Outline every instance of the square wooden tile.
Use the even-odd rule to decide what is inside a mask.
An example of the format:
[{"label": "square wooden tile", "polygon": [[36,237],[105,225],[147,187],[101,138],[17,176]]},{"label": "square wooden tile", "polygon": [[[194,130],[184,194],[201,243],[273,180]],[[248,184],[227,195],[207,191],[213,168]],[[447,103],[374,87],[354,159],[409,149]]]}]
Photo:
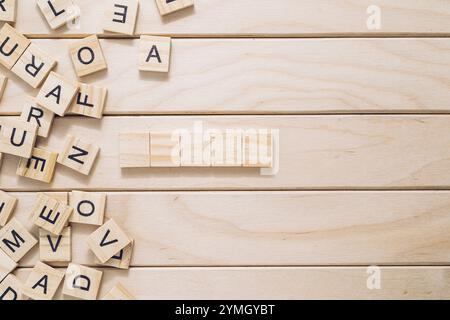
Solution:
[{"label": "square wooden tile", "polygon": [[31,156],[37,136],[38,126],[33,123],[28,123],[16,118],[2,117],[0,120],[0,152],[15,155],[21,157],[27,158]]},{"label": "square wooden tile", "polygon": [[21,281],[15,276],[13,274],[9,274],[4,280],[0,282],[0,300],[8,301],[23,300],[27,300],[27,297],[24,296],[22,290],[23,285]]},{"label": "square wooden tile", "polygon": [[72,62],[76,73],[78,77],[82,77],[99,71],[107,69],[107,65],[103,53],[98,37],[95,35],[93,35],[78,41],[76,41],[69,46],[69,51]]},{"label": "square wooden tile", "polygon": [[0,249],[0,282],[17,267],[17,263],[13,260],[4,252]]},{"label": "square wooden tile", "polygon": [[156,3],[160,13],[163,16],[171,13],[177,11],[190,7],[194,5],[194,0],[156,0]]},{"label": "square wooden tile", "polygon": [[94,164],[100,149],[92,143],[80,139],[70,135],[67,135],[65,143],[63,149],[60,153],[58,157],[58,163],[81,173],[85,175],[89,175],[92,168]]},{"label": "square wooden tile", "polygon": [[103,112],[106,102],[107,94],[108,90],[106,88],[94,85],[80,84],[80,89],[78,93],[72,103],[69,109],[69,112],[93,118],[101,119],[103,116]]},{"label": "square wooden tile", "polygon": [[63,294],[69,296],[81,299],[88,300],[96,300],[99,290],[102,278],[103,272],[92,268],[72,263],[71,263],[66,270],[64,286],[63,287]]},{"label": "square wooden tile", "polygon": [[134,247],[134,240],[132,240],[131,243],[126,246],[126,247],[122,249],[116,254],[104,263],[101,263],[96,257],[96,263],[105,266],[121,269],[129,269],[132,257],[132,255]]},{"label": "square wooden tile", "polygon": [[21,258],[31,250],[37,243],[37,241],[17,219],[13,218],[0,230],[0,249],[4,251],[10,258],[16,262],[19,262]]},{"label": "square wooden tile", "polygon": [[3,0],[5,1],[1,1],[0,8],[0,21],[11,22],[15,22],[16,18],[17,6],[17,1],[15,0]]},{"label": "square wooden tile", "polygon": [[116,300],[137,300],[135,296],[128,291],[122,284],[118,283],[101,299],[104,300],[111,300],[109,301]]},{"label": "square wooden tile", "polygon": [[40,260],[46,262],[70,262],[71,260],[72,245],[71,236],[71,226],[64,228],[60,235],[55,235],[43,229],[39,229],[39,246]]},{"label": "square wooden tile", "polygon": [[101,263],[104,263],[119,252],[119,251],[127,246],[131,241],[127,234],[120,228],[114,220],[111,219],[107,222],[88,237],[87,243],[89,247],[94,253]]},{"label": "square wooden tile", "polygon": [[31,43],[20,58],[18,60],[16,64],[12,67],[12,71],[19,77],[32,87],[35,88],[39,87],[50,72],[56,65],[56,60],[52,56],[45,52],[41,49],[35,44]]},{"label": "square wooden tile", "polygon": [[2,100],[6,87],[6,86],[8,82],[8,78],[2,75],[0,75],[0,101]]},{"label": "square wooden tile", "polygon": [[169,71],[171,52],[171,37],[166,37],[146,36],[144,35],[140,37],[139,46],[139,70],[142,71],[163,72],[166,73]]},{"label": "square wooden tile", "polygon": [[78,11],[73,8],[74,3],[70,0],[36,0],[36,2],[47,22],[52,29],[56,29],[62,26],[68,22],[78,17],[79,15]]},{"label": "square wooden tile", "polygon": [[3,66],[9,70],[11,70],[14,65],[25,51],[31,42],[22,34],[14,28],[7,23],[5,23],[0,31],[0,44],[2,44],[2,50],[0,50],[0,62]]},{"label": "square wooden tile", "polygon": [[87,192],[77,191],[73,190],[69,195],[69,204],[74,210],[72,215],[69,221],[72,223],[76,223],[92,225],[102,225],[104,221],[105,210],[106,204],[106,193],[96,192]]},{"label": "square wooden tile", "polygon": [[150,132],[150,163],[151,167],[179,167],[181,162],[180,147],[180,137],[179,133],[171,132]]},{"label": "square wooden tile", "polygon": [[133,168],[150,167],[150,132],[124,132],[119,134],[120,160],[120,168]]},{"label": "square wooden tile", "polygon": [[37,135],[45,138],[48,137],[53,121],[54,117],[54,113],[46,108],[42,107],[37,104],[37,100],[33,97],[30,96],[26,96],[20,119],[22,121],[36,124],[38,127]]},{"label": "square wooden tile", "polygon": [[54,296],[61,282],[64,277],[64,273],[47,265],[43,263],[38,261],[35,266],[30,273],[22,289],[23,293],[30,298],[36,300],[51,300]]},{"label": "square wooden tile", "polygon": [[17,199],[14,197],[5,192],[0,190],[0,227],[1,227],[5,226],[12,214],[14,210],[17,203]]},{"label": "square wooden tile", "polygon": [[122,34],[133,35],[134,33],[136,23],[139,4],[138,0],[116,0],[114,1],[110,1],[105,9],[104,25],[103,30]]},{"label": "square wooden tile", "polygon": [[70,216],[73,211],[73,209],[57,199],[51,197],[46,194],[42,193],[38,193],[36,199],[34,206],[33,205],[31,220],[35,225],[56,235],[60,235],[69,220]]},{"label": "square wooden tile", "polygon": [[34,148],[31,157],[27,158],[21,158],[19,162],[16,174],[23,177],[47,183],[50,183],[52,180],[54,175],[58,154],[54,152],[43,149],[38,148]]},{"label": "square wooden tile", "polygon": [[67,110],[71,104],[73,99],[77,93],[79,89],[78,83],[75,83],[52,71],[47,78],[41,88],[37,96],[37,103],[41,106],[55,113],[60,116],[64,116]]}]

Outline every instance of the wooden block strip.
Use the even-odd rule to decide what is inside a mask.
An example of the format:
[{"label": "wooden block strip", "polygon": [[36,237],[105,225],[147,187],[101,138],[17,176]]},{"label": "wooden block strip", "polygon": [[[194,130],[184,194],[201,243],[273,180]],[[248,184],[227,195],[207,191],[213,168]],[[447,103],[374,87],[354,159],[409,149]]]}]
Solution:
[{"label": "wooden block strip", "polygon": [[[450,188],[450,140],[441,138],[450,135],[450,115],[366,116],[345,116],[267,116],[155,117],[104,117],[102,121],[81,117],[59,118],[54,121],[52,132],[48,139],[36,147],[62,151],[66,134],[91,142],[95,136],[95,143],[101,150],[96,160],[95,168],[88,177],[84,177],[63,166],[57,166],[52,183],[45,185],[46,190],[55,191],[80,189],[85,191],[104,190],[238,190],[351,189]],[[173,130],[180,128],[192,128],[197,121],[202,121],[205,128],[224,129],[233,128],[280,129],[280,171],[272,177],[261,176],[256,168],[247,168],[237,171],[233,168],[141,168],[125,171],[119,167],[120,151],[118,140],[119,133],[129,131],[144,132],[150,128],[153,132]],[[14,157],[5,156],[2,167],[2,186],[3,191],[41,190],[43,185],[16,176],[17,161]]]},{"label": "wooden block strip", "polygon": [[[450,33],[450,9],[445,1],[437,0],[420,1],[398,0],[394,3],[390,0],[380,0],[375,3],[371,0],[362,0],[355,2],[320,0],[283,0],[282,2],[270,0],[259,0],[257,6],[254,0],[195,0],[195,8],[188,8],[161,18],[156,3],[152,1],[140,1],[140,9],[135,34],[169,34],[175,36],[305,36],[359,35],[424,34],[429,35]],[[19,29],[27,34],[38,36],[84,36],[90,34],[103,34],[104,21],[100,17],[104,16],[105,9],[111,1],[106,0],[88,1],[73,1],[80,7],[81,19],[78,28],[74,28],[72,24],[54,31],[50,30],[45,20],[32,0],[18,1],[16,25]],[[382,10],[381,29],[368,29],[366,21],[374,15],[373,3]]]},{"label": "wooden block strip", "polygon": [[[450,112],[450,92],[447,85],[450,81],[450,44],[447,38],[423,39],[260,39],[254,40],[232,39],[172,39],[173,54],[169,76],[138,72],[136,62],[139,56],[139,40],[100,40],[108,65],[108,71],[89,77],[96,86],[107,88],[108,94],[104,115],[163,114],[244,114],[346,113],[419,112]],[[21,114],[25,94],[36,96],[36,92],[23,85],[16,75],[7,72],[10,81],[0,104],[0,115]],[[46,52],[51,52],[59,63],[55,71],[73,81],[77,81],[67,48],[77,40],[34,40],[36,44]]]},{"label": "wooden block strip", "polygon": [[[138,299],[156,300],[161,299],[169,299],[184,300],[188,299],[201,300],[213,299],[226,300],[241,300],[261,299],[266,300],[279,299],[283,300],[292,299],[449,299],[450,267],[386,267],[380,269],[381,281],[381,290],[374,289],[370,280],[374,278],[373,273],[379,271],[362,267],[326,267],[322,268],[312,267],[305,268],[293,267],[282,268],[134,268],[126,273],[105,268],[99,297],[106,295],[117,283],[121,283],[131,293]],[[15,273],[23,281],[27,276],[30,269],[20,269]],[[62,298],[60,287],[56,296],[58,300]]]},{"label": "wooden block strip", "polygon": [[[450,191],[401,192],[322,192],[120,192],[107,194],[107,219],[113,218],[127,235],[135,239],[131,262],[131,266],[225,266],[298,265],[359,265],[363,264],[394,265],[441,265],[450,264],[448,253],[450,218]],[[72,227],[73,260],[84,265],[96,266],[95,258],[86,244],[86,239],[97,227],[77,224]],[[11,193],[19,199],[15,217],[20,221],[37,237],[39,231],[30,225],[27,218],[36,197],[34,193]],[[37,247],[20,261],[22,266],[33,266],[38,258]]]}]

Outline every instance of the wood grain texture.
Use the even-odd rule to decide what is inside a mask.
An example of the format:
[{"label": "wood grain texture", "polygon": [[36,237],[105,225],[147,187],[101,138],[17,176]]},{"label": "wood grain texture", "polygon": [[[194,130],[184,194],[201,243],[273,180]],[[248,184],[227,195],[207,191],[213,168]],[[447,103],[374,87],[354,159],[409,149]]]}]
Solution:
[{"label": "wood grain texture", "polygon": [[[107,194],[107,218],[113,218],[124,231],[135,240],[131,266],[241,266],[326,265],[449,265],[450,191],[400,192],[322,192],[149,192],[140,193],[116,192]],[[85,239],[98,227],[83,225],[72,225],[73,262],[96,266],[94,254],[89,249]],[[35,193],[13,193],[19,200],[15,217],[24,224],[31,233],[37,236],[37,228],[27,219],[35,198]],[[37,247],[20,262],[22,266],[33,266],[38,257]]]},{"label": "wood grain texture", "polygon": [[[166,75],[138,72],[139,40],[100,40],[108,65],[108,70],[83,78],[84,82],[105,87],[109,90],[104,114],[190,114],[194,113],[213,114],[272,113],[393,112],[450,112],[450,44],[447,38],[430,39],[261,39],[257,40],[241,39],[176,39],[172,40],[173,50],[170,73]],[[10,79],[0,106],[0,114],[20,114],[25,100],[25,93],[35,97],[37,93],[15,75],[10,72],[5,72]],[[76,77],[67,49],[75,40],[33,40],[41,49],[52,53],[58,61],[57,72],[74,81]]]},{"label": "wood grain texture", "polygon": [[[378,0],[375,4],[382,9],[382,24],[380,30],[368,30],[366,23],[368,16],[366,9],[375,2],[369,0],[342,0],[338,1],[320,0],[259,0],[257,4],[252,0],[195,0],[195,7],[182,10],[164,17],[160,16],[155,1],[141,1],[135,33],[140,34],[162,34],[176,36],[277,36],[282,35],[301,36],[348,35],[360,34],[366,35],[407,34],[448,34],[450,30],[450,8],[446,0],[398,0],[394,2],[390,0]],[[33,0],[18,1],[17,28],[28,35],[41,36],[57,36],[68,35],[81,37],[91,33],[103,34],[103,17],[108,0],[74,0],[81,10],[81,15],[79,28],[69,28],[65,26],[52,32]]]},{"label": "wood grain texture", "polygon": [[[16,176],[17,158],[4,154],[0,189],[7,191],[74,190],[206,190],[330,189],[405,188],[450,188],[450,140],[445,138],[450,136],[450,115],[428,116],[399,115],[394,116],[280,116],[164,117],[104,117],[101,122],[93,119],[74,117],[59,118],[54,121],[53,133],[46,141],[39,141],[37,146],[56,151],[62,150],[65,135],[71,134],[88,141],[95,137],[95,144],[102,149],[89,176],[82,176],[63,166],[58,165],[52,183],[47,184]],[[137,168],[121,169],[119,165],[119,133],[130,131],[165,131],[182,128],[191,129],[196,121],[202,121],[204,130],[209,128],[220,129],[252,128],[257,129],[280,129],[280,170],[275,176],[261,176],[256,168]]]},{"label": "wood grain texture", "polygon": [[[118,281],[138,299],[167,299],[171,300],[210,299],[230,300],[277,299],[450,299],[450,267],[387,267],[381,269],[381,290],[368,290],[367,285],[367,268],[360,267],[292,268],[284,268],[134,268],[128,271],[121,271],[105,269],[99,295],[101,299]],[[15,272],[21,280],[25,280],[29,269],[20,269]],[[57,293],[56,297],[61,298],[61,286]]]}]

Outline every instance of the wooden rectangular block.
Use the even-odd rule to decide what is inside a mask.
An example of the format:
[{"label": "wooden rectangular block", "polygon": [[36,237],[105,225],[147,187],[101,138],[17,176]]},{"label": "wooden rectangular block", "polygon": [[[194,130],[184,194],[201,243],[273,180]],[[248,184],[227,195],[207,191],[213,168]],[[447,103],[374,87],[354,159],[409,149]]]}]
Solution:
[{"label": "wooden rectangular block", "polygon": [[92,168],[96,159],[100,149],[93,144],[70,135],[67,135],[65,143],[63,149],[58,157],[58,163],[81,173],[88,176]]},{"label": "wooden rectangular block", "polygon": [[169,70],[171,53],[171,37],[166,37],[146,36],[144,35],[140,37],[139,46],[139,70],[142,71],[165,72],[166,74]]},{"label": "wooden rectangular block", "polygon": [[8,78],[2,75],[0,75],[0,101],[2,100],[6,87],[8,80]]},{"label": "wooden rectangular block", "polygon": [[52,69],[56,66],[57,61],[51,56],[47,53],[42,50],[35,44],[31,43],[12,68],[12,72],[13,72],[19,77],[32,87],[36,88],[41,85],[44,80],[48,75]]},{"label": "wooden rectangular block", "polygon": [[107,94],[107,90],[106,88],[94,85],[80,84],[80,89],[72,103],[69,109],[69,112],[94,118],[101,119],[103,116],[103,111],[105,106]]},{"label": "wooden rectangular block", "polygon": [[134,33],[136,23],[139,4],[138,0],[114,0],[109,2],[108,6],[105,11],[104,24],[103,30],[111,32],[120,33],[129,35],[133,35]]},{"label": "wooden rectangular block", "polygon": [[63,229],[60,235],[55,235],[45,230],[41,229],[39,231],[39,244],[40,260],[46,262],[71,262],[71,253],[72,249],[71,240],[71,227],[67,227]]},{"label": "wooden rectangular block", "polygon": [[211,137],[207,134],[191,132],[190,133],[180,134],[180,146],[181,162],[181,166],[186,167],[207,167],[211,165]]},{"label": "wooden rectangular block", "polygon": [[104,300],[111,300],[109,301],[116,300],[137,300],[136,297],[131,294],[122,284],[118,283],[101,299]]},{"label": "wooden rectangular block", "polygon": [[271,168],[273,164],[273,140],[271,130],[262,129],[260,130],[247,130],[243,135],[243,167]]},{"label": "wooden rectangular block", "polygon": [[69,195],[69,204],[74,210],[71,216],[69,221],[72,223],[76,223],[92,225],[97,225],[99,226],[103,224],[106,204],[106,193],[92,192],[72,191]]},{"label": "wooden rectangular block", "polygon": [[40,106],[44,107],[60,116],[64,116],[72,101],[79,89],[78,83],[74,83],[66,79],[62,76],[52,71],[47,78],[44,83],[37,97],[37,102]]},{"label": "wooden rectangular block", "polygon": [[60,235],[67,222],[68,222],[73,210],[68,206],[64,203],[47,195],[43,193],[38,193],[35,203],[32,210],[31,217],[31,221],[39,227],[52,233],[56,235]]},{"label": "wooden rectangular block", "polygon": [[105,263],[107,261],[116,254],[122,249],[126,247],[131,241],[131,240],[123,230],[118,226],[114,220],[111,219],[107,222],[88,237],[87,243],[89,247],[94,253],[101,263]]},{"label": "wooden rectangular block", "polygon": [[34,148],[31,157],[27,158],[22,158],[20,159],[16,173],[19,176],[47,183],[50,183],[52,180],[54,175],[58,154],[47,150],[38,148]]},{"label": "wooden rectangular block", "polygon": [[4,252],[0,248],[0,282],[17,267],[17,263],[13,260]]},{"label": "wooden rectangular block", "polygon": [[23,294],[22,289],[23,285],[21,281],[15,276],[13,274],[9,274],[4,280],[0,282],[0,300],[5,301],[27,300],[27,299]]},{"label": "wooden rectangular block", "polygon": [[217,132],[211,133],[211,165],[214,167],[238,167],[242,166],[242,130],[227,130],[222,132]]},{"label": "wooden rectangular block", "polygon": [[64,273],[45,264],[39,261],[38,261],[35,266],[30,273],[24,285],[22,290],[25,295],[32,299],[37,300],[51,300],[54,296],[61,282],[64,277]]},{"label": "wooden rectangular block", "polygon": [[151,167],[179,167],[181,162],[180,147],[180,137],[179,133],[175,132],[150,132],[150,163]]},{"label": "wooden rectangular block", "polygon": [[134,247],[134,240],[132,239],[130,244],[129,244],[124,248],[122,249],[116,254],[104,263],[101,263],[96,257],[96,263],[105,266],[121,269],[129,269],[131,261],[133,249]]},{"label": "wooden rectangular block", "polygon": [[50,27],[54,30],[62,26],[68,22],[78,17],[79,15],[78,11],[73,8],[73,4],[72,0],[35,0]]},{"label": "wooden rectangular block", "polygon": [[95,269],[80,265],[72,263],[70,263],[66,271],[65,278],[65,282],[63,288],[63,294],[69,296],[81,299],[88,300],[96,300],[99,290],[103,273]]},{"label": "wooden rectangular block", "polygon": [[107,66],[100,43],[96,35],[93,35],[78,41],[73,42],[69,47],[69,51],[72,62],[76,73],[78,77],[82,77],[99,71],[107,69]]},{"label": "wooden rectangular block", "polygon": [[120,160],[120,168],[135,168],[150,167],[150,132],[125,132],[119,134]]},{"label": "wooden rectangular block", "polygon": [[10,71],[14,65],[25,51],[30,44],[30,40],[28,39],[14,28],[7,23],[5,23],[0,31],[0,63]]},{"label": "wooden rectangular block", "polygon": [[36,140],[38,128],[36,124],[25,122],[15,118],[3,117],[5,118],[0,118],[0,152],[14,155],[26,158],[30,157]]},{"label": "wooden rectangular block", "polygon": [[38,105],[37,101],[34,97],[26,96],[20,119],[25,122],[35,123],[38,127],[37,135],[45,138],[48,137],[49,132],[53,122],[54,116],[53,112],[45,108]]},{"label": "wooden rectangular block", "polygon": [[[156,0],[157,5],[160,13],[163,16],[182,9],[190,7],[194,5],[194,0]],[[220,23],[220,21],[217,22]]]},{"label": "wooden rectangular block", "polygon": [[38,242],[16,218],[12,218],[9,223],[0,230],[0,248],[11,258],[16,262],[19,262],[21,258],[31,250]]},{"label": "wooden rectangular block", "polygon": [[17,199],[3,191],[0,190],[0,227],[1,227],[5,226],[12,214],[14,210],[17,203]]},{"label": "wooden rectangular block", "polygon": [[17,5],[16,0],[4,0],[0,2],[0,21],[11,22],[15,22],[16,18]]}]

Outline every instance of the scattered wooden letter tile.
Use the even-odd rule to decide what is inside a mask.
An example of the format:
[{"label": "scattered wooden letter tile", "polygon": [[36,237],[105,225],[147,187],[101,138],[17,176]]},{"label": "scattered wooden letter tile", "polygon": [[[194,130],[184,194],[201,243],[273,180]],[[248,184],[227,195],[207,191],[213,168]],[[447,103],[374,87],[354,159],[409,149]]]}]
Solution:
[{"label": "scattered wooden letter tile", "polygon": [[47,195],[43,193],[38,193],[34,206],[32,210],[31,220],[39,227],[44,229],[56,235],[60,235],[67,222],[68,222],[73,210],[68,206],[64,203]]},{"label": "scattered wooden letter tile", "polygon": [[7,254],[0,249],[0,282],[17,267],[17,263],[10,258]]},{"label": "scattered wooden letter tile", "polygon": [[120,156],[120,168],[133,168],[150,167],[150,132],[125,132],[119,134]]},{"label": "scattered wooden letter tile", "polygon": [[190,7],[194,5],[194,0],[156,0],[156,1],[160,14],[164,16],[165,15],[185,8]]},{"label": "scattered wooden letter tile", "polygon": [[65,278],[65,282],[63,288],[63,294],[69,296],[81,299],[88,300],[96,300],[98,294],[103,273],[95,269],[80,265],[72,263],[70,263],[66,271]]},{"label": "scattered wooden letter tile", "polygon": [[0,248],[7,254],[16,262],[17,262],[37,244],[37,240],[31,235],[19,221],[14,218],[12,218],[9,223],[0,230]]},{"label": "scattered wooden letter tile", "polygon": [[247,130],[243,135],[243,166],[246,167],[269,168],[272,167],[273,161],[273,140],[271,130]]},{"label": "scattered wooden letter tile", "polygon": [[11,22],[15,22],[16,18],[17,5],[16,0],[2,0],[4,1],[0,1],[0,21]]},{"label": "scattered wooden letter tile", "polygon": [[5,226],[9,219],[12,213],[13,212],[17,202],[16,198],[10,195],[5,192],[0,190],[0,227],[1,227]]},{"label": "scattered wooden letter tile", "polygon": [[191,132],[191,133],[180,134],[180,142],[181,166],[190,167],[207,167],[211,165],[211,137],[207,134]]},{"label": "scattered wooden letter tile", "polygon": [[54,296],[64,276],[64,273],[45,264],[41,262],[37,262],[35,266],[30,273],[25,283],[22,288],[23,293],[30,298],[36,300],[51,300]]},{"label": "scattered wooden letter tile", "polygon": [[74,65],[75,71],[79,78],[102,70],[107,69],[107,66],[98,37],[95,35],[93,35],[73,43],[69,46],[69,50],[73,65]]},{"label": "scattered wooden letter tile", "polygon": [[38,104],[59,115],[60,116],[64,116],[72,101],[79,89],[78,83],[74,83],[66,79],[60,75],[52,71],[47,78],[44,83],[37,97]]},{"label": "scattered wooden letter tile", "polygon": [[80,84],[80,89],[78,93],[72,103],[69,109],[70,112],[94,118],[101,119],[103,115],[103,110],[105,106],[106,99],[107,93],[107,89],[99,86],[84,84]]},{"label": "scattered wooden letter tile", "polygon": [[90,248],[94,253],[101,263],[105,263],[107,261],[125,247],[132,241],[122,230],[115,222],[115,221],[111,219],[93,233],[88,237],[87,243]]},{"label": "scattered wooden letter tile", "polygon": [[131,262],[132,254],[134,246],[134,240],[132,240],[131,243],[126,246],[126,247],[122,249],[116,254],[104,263],[102,263],[97,259],[96,258],[96,263],[102,264],[103,266],[107,266],[120,269],[129,269],[130,264]]},{"label": "scattered wooden letter tile", "polygon": [[8,78],[2,75],[0,75],[0,102],[3,97],[6,87],[8,80]]},{"label": "scattered wooden letter tile", "polygon": [[104,300],[111,300],[109,301],[116,300],[137,300],[122,284],[118,283],[101,299]]},{"label": "scattered wooden letter tile", "polygon": [[4,280],[0,282],[0,300],[8,301],[23,300],[27,300],[27,298],[23,295],[22,290],[23,285],[19,279],[15,276],[13,274],[9,274]]},{"label": "scattered wooden letter tile", "polygon": [[42,50],[35,44],[31,43],[17,62],[13,67],[12,70],[15,74],[31,86],[31,87],[36,88],[41,85],[43,81],[55,66],[57,61],[47,53]]},{"label": "scattered wooden letter tile", "polygon": [[242,130],[226,130],[228,131],[211,133],[211,165],[215,167],[238,167],[242,166]]},{"label": "scattered wooden letter tile", "polygon": [[34,97],[26,96],[25,103],[21,115],[20,119],[25,122],[36,123],[38,127],[37,135],[45,138],[48,137],[49,132],[54,118],[54,113],[47,109],[38,105],[36,100]]},{"label": "scattered wooden letter tile", "polygon": [[26,158],[30,157],[36,140],[38,127],[35,123],[28,123],[15,118],[4,117],[0,119],[0,152],[6,153]]},{"label": "scattered wooden letter tile", "polygon": [[34,148],[32,154],[29,158],[21,158],[16,172],[17,175],[31,179],[41,181],[46,183],[50,183],[52,181],[56,165],[58,154],[44,149],[38,148]]},{"label": "scattered wooden letter tile", "polygon": [[58,157],[58,163],[68,167],[85,175],[89,175],[92,168],[97,157],[100,148],[88,142],[75,137],[68,134],[62,151]]},{"label": "scattered wooden letter tile", "polygon": [[39,244],[40,260],[46,262],[71,262],[71,227],[67,227],[63,229],[60,235],[55,235],[45,230],[41,229],[39,231]]},{"label": "scattered wooden letter tile", "polygon": [[72,191],[69,195],[69,204],[74,210],[72,215],[69,221],[72,223],[76,223],[92,225],[97,225],[99,226],[103,224],[106,204],[106,193],[92,192]]},{"label": "scattered wooden letter tile", "polygon": [[24,36],[14,28],[7,23],[5,23],[0,31],[0,63],[9,70],[11,69],[30,44],[30,40]]},{"label": "scattered wooden letter tile", "polygon": [[139,44],[139,70],[143,71],[164,72],[168,72],[169,70],[171,50],[171,38],[169,37],[141,36]]},{"label": "scattered wooden letter tile", "polygon": [[103,29],[106,31],[125,34],[129,35],[133,35],[134,33],[139,3],[138,0],[114,0],[109,3],[106,9],[105,14],[105,20]]},{"label": "scattered wooden letter tile", "polygon": [[60,27],[70,21],[73,20],[79,16],[78,10],[74,10],[72,0],[36,0],[37,3],[43,15],[47,21],[51,29],[56,29]]},{"label": "scattered wooden letter tile", "polygon": [[150,132],[150,160],[151,167],[179,167],[181,162],[180,149],[180,137],[179,133],[175,132]]}]

